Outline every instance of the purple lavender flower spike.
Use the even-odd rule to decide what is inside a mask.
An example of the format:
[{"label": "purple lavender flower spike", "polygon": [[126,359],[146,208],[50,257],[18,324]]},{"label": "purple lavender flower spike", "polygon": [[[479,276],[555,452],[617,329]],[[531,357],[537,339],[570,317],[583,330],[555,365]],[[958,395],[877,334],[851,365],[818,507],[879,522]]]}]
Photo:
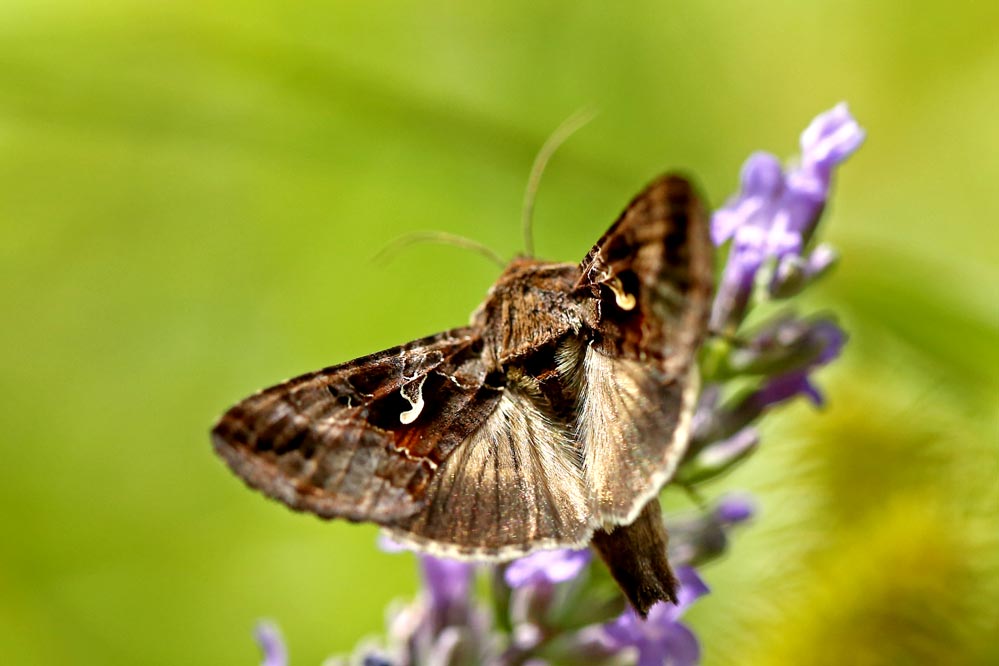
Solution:
[{"label": "purple lavender flower spike", "polygon": [[528,585],[543,583],[558,583],[565,582],[574,578],[586,567],[592,558],[592,552],[588,549],[581,550],[561,550],[541,551],[514,561],[505,570],[504,577],[507,584],[512,588],[518,588]]},{"label": "purple lavender flower spike", "polygon": [[287,666],[287,652],[280,631],[277,626],[269,622],[259,622],[256,626],[254,632],[256,640],[263,654],[262,666]]},{"label": "purple lavender flower spike", "polygon": [[700,660],[700,649],[696,637],[688,628],[678,621],[688,606],[708,592],[708,588],[692,568],[683,566],[677,570],[677,576],[681,584],[677,606],[661,602],[650,609],[647,620],[642,621],[630,607],[617,619],[603,626],[606,647],[618,651],[630,648],[637,649],[637,666],[695,666]]}]

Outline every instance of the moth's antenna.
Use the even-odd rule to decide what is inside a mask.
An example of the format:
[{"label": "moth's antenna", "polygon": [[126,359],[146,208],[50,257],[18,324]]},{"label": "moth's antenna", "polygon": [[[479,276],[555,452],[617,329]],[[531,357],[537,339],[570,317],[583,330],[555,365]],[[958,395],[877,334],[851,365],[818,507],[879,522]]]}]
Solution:
[{"label": "moth's antenna", "polygon": [[541,177],[548,162],[554,153],[570,136],[589,122],[596,116],[596,110],[592,108],[584,108],[575,113],[558,126],[541,147],[533,163],[524,197],[522,212],[522,225],[524,237],[526,255],[531,258],[534,252],[532,230],[532,223],[533,211],[537,192]]},{"label": "moth's antenna", "polygon": [[423,231],[406,234],[390,242],[377,253],[372,259],[373,261],[389,259],[403,249],[417,243],[426,242],[450,245],[474,251],[490,260],[501,268],[505,268],[507,262],[497,253],[480,242],[458,235],[437,231]]}]

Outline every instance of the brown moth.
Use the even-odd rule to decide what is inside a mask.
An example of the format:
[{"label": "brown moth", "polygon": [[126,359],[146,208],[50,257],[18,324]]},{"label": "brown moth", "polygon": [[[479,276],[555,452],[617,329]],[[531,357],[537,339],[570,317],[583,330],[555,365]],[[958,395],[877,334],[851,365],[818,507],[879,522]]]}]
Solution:
[{"label": "brown moth", "polygon": [[295,509],[324,517],[379,523],[396,541],[440,557],[503,561],[544,549],[595,547],[636,610],[644,616],[657,600],[675,600],[677,584],[666,558],[666,534],[657,497],[685,451],[698,390],[696,354],[706,334],[713,279],[713,254],[706,215],[690,184],[680,176],[666,174],[640,193],[579,264],[517,258],[511,261],[465,326],[287,381],[243,400],[223,415],[212,432],[215,450],[247,484]]}]

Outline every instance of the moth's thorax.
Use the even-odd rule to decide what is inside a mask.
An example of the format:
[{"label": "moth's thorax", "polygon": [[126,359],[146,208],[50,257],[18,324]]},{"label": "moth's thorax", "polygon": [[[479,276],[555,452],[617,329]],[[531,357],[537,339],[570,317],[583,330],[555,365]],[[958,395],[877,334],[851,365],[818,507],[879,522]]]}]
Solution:
[{"label": "moth's thorax", "polygon": [[585,300],[573,291],[580,275],[578,264],[551,263],[529,258],[517,258],[510,263],[488,293],[487,298],[472,315],[472,325],[483,331],[486,361],[499,368],[546,343],[556,340],[571,330],[578,330],[587,319]]}]

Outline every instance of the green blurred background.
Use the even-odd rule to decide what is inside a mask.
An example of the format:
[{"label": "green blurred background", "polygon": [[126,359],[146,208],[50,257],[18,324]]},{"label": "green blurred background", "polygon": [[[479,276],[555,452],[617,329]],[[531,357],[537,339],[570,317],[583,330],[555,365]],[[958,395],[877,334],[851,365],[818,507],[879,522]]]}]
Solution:
[{"label": "green blurred background", "polygon": [[313,664],[382,628],[385,605],[417,587],[411,557],[378,552],[374,529],[298,516],[246,490],[212,454],[206,432],[225,406],[266,384],[465,322],[498,272],[493,265],[457,248],[418,245],[389,262],[372,262],[376,250],[408,231],[434,229],[473,236],[508,256],[520,250],[520,199],[534,153],[557,124],[585,104],[602,113],[557,154],[542,183],[536,214],[537,248],[552,259],[578,260],[642,184],[668,167],[689,169],[716,206],[735,189],[740,162],[755,148],[792,156],[799,132],[815,114],[847,99],[870,138],[843,170],[824,234],[842,250],[845,260],[810,300],[839,313],[852,334],[845,358],[820,376],[831,402],[821,414],[800,403],[769,419],[761,453],[708,493],[747,488],[761,503],[757,523],[739,534],[728,559],[704,571],[714,590],[688,617],[705,645],[705,664],[999,664],[999,214],[999,4],[954,2],[494,3],[488,8],[465,3],[49,2],[4,0],[0,7],[0,389],[3,453],[0,462],[0,653],[7,664],[251,664],[259,659],[249,632],[256,617],[272,617],[284,628],[295,666]]}]

